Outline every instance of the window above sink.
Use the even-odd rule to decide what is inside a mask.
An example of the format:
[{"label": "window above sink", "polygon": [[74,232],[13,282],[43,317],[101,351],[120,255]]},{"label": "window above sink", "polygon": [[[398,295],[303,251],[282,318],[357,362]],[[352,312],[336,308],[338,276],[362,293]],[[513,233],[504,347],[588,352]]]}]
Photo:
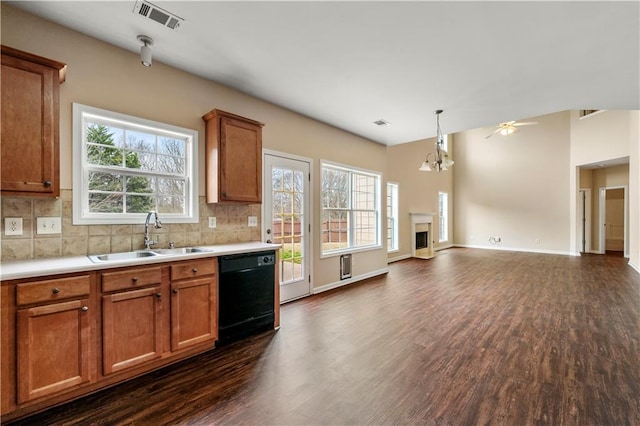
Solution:
[{"label": "window above sink", "polygon": [[143,222],[148,210],[158,211],[166,223],[194,223],[198,221],[198,175],[197,168],[198,136],[197,131],[73,103],[73,141],[74,159],[73,224],[129,224]]}]

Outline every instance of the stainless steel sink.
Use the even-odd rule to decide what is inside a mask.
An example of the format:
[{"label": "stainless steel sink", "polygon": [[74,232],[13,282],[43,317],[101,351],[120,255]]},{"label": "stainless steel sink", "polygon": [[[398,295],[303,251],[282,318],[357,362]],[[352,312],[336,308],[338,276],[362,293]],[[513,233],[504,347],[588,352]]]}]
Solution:
[{"label": "stainless steel sink", "polygon": [[201,248],[193,247],[185,247],[181,248],[177,248],[157,249],[152,250],[154,253],[162,255],[174,255],[194,253],[211,252],[211,250]]},{"label": "stainless steel sink", "polygon": [[90,260],[97,263],[101,262],[118,261],[151,257],[159,255],[157,253],[150,251],[134,251],[130,252],[111,253],[98,255],[90,255],[88,256]]}]

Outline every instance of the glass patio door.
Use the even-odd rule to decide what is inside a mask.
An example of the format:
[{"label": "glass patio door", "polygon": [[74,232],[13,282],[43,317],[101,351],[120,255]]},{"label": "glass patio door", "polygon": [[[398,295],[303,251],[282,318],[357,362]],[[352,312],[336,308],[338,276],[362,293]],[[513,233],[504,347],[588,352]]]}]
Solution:
[{"label": "glass patio door", "polygon": [[264,183],[265,187],[264,206],[264,241],[282,244],[279,254],[278,272],[280,283],[280,297],[281,303],[311,294],[310,262],[311,234],[310,229],[309,200],[310,162],[269,153],[264,156]]}]

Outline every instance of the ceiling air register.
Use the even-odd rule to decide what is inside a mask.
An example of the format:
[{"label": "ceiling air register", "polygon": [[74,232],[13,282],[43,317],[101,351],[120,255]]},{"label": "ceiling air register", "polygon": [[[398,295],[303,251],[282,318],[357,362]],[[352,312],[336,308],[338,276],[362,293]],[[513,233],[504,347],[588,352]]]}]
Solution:
[{"label": "ceiling air register", "polygon": [[184,19],[155,5],[151,2],[138,0],[135,4],[133,12],[159,23],[171,29],[176,29],[180,26]]}]

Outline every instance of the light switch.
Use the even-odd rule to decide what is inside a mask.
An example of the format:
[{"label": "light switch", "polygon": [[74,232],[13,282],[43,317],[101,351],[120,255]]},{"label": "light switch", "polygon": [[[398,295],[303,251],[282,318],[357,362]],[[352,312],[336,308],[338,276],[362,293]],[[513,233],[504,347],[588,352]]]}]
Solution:
[{"label": "light switch", "polygon": [[37,225],[36,230],[37,234],[61,234],[61,217],[38,217],[36,223]]},{"label": "light switch", "polygon": [[251,227],[257,227],[258,223],[257,218],[256,216],[249,216],[248,219],[248,226]]}]

